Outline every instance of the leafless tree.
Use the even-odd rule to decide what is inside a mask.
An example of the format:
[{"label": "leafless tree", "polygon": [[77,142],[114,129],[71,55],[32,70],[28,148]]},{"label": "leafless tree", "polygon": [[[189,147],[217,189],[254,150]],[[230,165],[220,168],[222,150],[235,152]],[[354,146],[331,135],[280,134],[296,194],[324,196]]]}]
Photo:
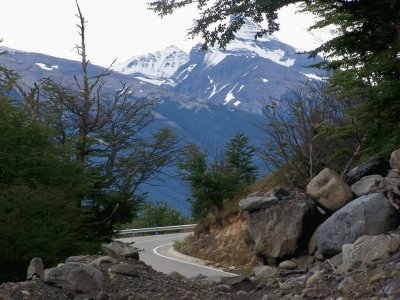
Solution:
[{"label": "leafless tree", "polygon": [[[326,83],[321,81],[309,81],[297,88],[291,89],[286,97],[282,100],[275,100],[264,109],[265,122],[257,125],[265,134],[263,145],[262,156],[271,171],[279,169],[286,173],[288,183],[303,186],[324,167],[330,166],[336,169],[345,168],[346,163],[357,148],[360,138],[354,131],[347,130],[351,124],[351,118],[346,112],[349,104],[341,101],[327,91]],[[328,129],[335,128],[334,133]]]}]

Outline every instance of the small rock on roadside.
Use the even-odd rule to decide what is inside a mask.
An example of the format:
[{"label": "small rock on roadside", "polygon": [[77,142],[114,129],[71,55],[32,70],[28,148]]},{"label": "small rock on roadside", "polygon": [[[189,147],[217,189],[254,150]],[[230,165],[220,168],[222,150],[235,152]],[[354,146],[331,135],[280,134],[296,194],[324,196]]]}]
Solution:
[{"label": "small rock on roadside", "polygon": [[279,268],[281,269],[292,270],[297,268],[297,263],[295,261],[291,260],[288,260],[284,261],[279,264]]},{"label": "small rock on roadside", "polygon": [[391,153],[390,161],[390,165],[392,169],[400,169],[400,149],[397,149]]},{"label": "small rock on roadside", "polygon": [[354,282],[354,281],[351,277],[347,277],[343,279],[339,284],[337,289],[341,291],[346,291]]},{"label": "small rock on roadside", "polygon": [[108,244],[102,244],[101,246],[101,250],[104,255],[114,257],[114,258],[123,257],[138,259],[139,259],[139,253],[138,249],[130,246],[124,243],[118,241],[114,241]]},{"label": "small rock on roadside", "polygon": [[306,282],[306,286],[310,286],[313,285],[319,281],[323,276],[323,272],[319,271],[318,271],[313,274],[313,275],[308,278]]},{"label": "small rock on roadside", "polygon": [[123,263],[117,264],[116,264],[110,267],[109,272],[119,274],[136,277],[139,275],[138,270],[133,266],[128,264]]}]

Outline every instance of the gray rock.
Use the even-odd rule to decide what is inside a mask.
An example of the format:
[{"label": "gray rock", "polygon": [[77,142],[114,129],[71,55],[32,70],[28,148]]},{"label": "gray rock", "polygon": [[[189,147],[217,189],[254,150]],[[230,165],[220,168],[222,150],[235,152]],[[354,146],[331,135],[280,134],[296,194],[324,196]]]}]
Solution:
[{"label": "gray rock", "polygon": [[284,261],[279,264],[279,268],[281,269],[292,270],[297,268],[297,263],[295,261],[291,260],[288,260]]},{"label": "gray rock", "polygon": [[139,259],[139,250],[124,243],[118,241],[114,241],[108,244],[102,244],[101,247],[101,251],[104,255],[109,256],[116,258],[121,257],[128,257],[136,259]]},{"label": "gray rock", "polygon": [[310,286],[313,285],[319,281],[323,278],[323,272],[319,271],[316,272],[308,278],[306,282],[306,286]]},{"label": "gray rock", "polygon": [[205,283],[218,284],[222,284],[222,276],[214,275],[216,276],[207,276],[203,278],[200,279],[201,281]]},{"label": "gray rock", "polygon": [[336,212],[331,216],[322,224],[318,227],[316,239],[319,251],[325,256],[332,256],[341,252],[343,244],[349,244],[353,243],[360,237],[364,235],[377,235],[386,232],[395,224],[396,220],[395,211],[383,194],[377,193],[363,196],[354,200]]},{"label": "gray rock", "polygon": [[263,296],[261,300],[279,300],[279,296],[272,294],[267,294]]},{"label": "gray rock", "polygon": [[74,256],[68,257],[65,261],[65,263],[77,262],[82,263],[86,263],[90,260],[90,256],[86,255],[80,255],[78,256]]},{"label": "gray rock", "polygon": [[308,197],[298,198],[298,199],[279,201],[267,209],[261,211],[245,212],[246,222],[247,220],[245,242],[254,249],[257,256],[264,261],[270,261],[277,258],[293,255],[299,247],[300,238],[304,237],[304,232],[313,232],[316,226],[312,223],[307,222],[314,220],[315,204]]},{"label": "gray rock", "polygon": [[281,200],[289,196],[291,196],[290,195],[289,191],[282,187],[281,187],[274,189],[268,193],[270,193],[270,196],[273,196]]},{"label": "gray rock", "polygon": [[390,161],[390,165],[391,169],[400,169],[400,149],[397,149],[391,153]]},{"label": "gray rock", "polygon": [[307,193],[321,206],[326,209],[330,211],[335,211],[353,199],[353,194],[350,188],[343,180],[339,174],[328,168],[324,168],[317,176],[313,178],[307,186]]},{"label": "gray rock", "polygon": [[361,196],[376,192],[382,192],[384,191],[385,183],[384,177],[380,175],[370,175],[360,179],[360,181],[358,181],[351,186],[351,188],[352,192],[358,196],[358,197]]},{"label": "gray rock", "polygon": [[400,169],[391,169],[388,174],[385,178],[385,189],[388,191],[394,192],[395,194],[400,195]]},{"label": "gray rock", "polygon": [[45,283],[57,286],[58,287],[76,292],[86,292],[94,290],[100,290],[103,286],[103,277],[102,273],[98,270],[85,264],[79,263],[68,263],[60,267],[54,268],[47,270],[44,280]]},{"label": "gray rock", "polygon": [[114,265],[109,268],[109,272],[112,273],[119,274],[136,277],[139,275],[137,268],[134,267],[134,266],[124,263],[120,263]]},{"label": "gray rock", "polygon": [[363,177],[367,176],[368,175],[378,174],[379,175],[386,176],[387,172],[389,171],[390,167],[388,163],[384,158],[380,157],[373,157],[361,165],[354,168],[347,173],[346,178],[345,180],[347,184],[351,185],[358,181]]},{"label": "gray rock", "polygon": [[180,273],[176,271],[173,271],[169,273],[169,276],[174,278],[183,280],[187,280],[187,278],[183,275]]},{"label": "gray rock", "polygon": [[199,281],[204,279],[208,277],[202,274],[196,274],[198,275],[189,278],[189,280],[195,281]]},{"label": "gray rock", "polygon": [[276,197],[267,195],[263,194],[265,195],[251,195],[248,197],[244,199],[239,202],[239,206],[243,211],[254,212],[252,211],[262,210],[267,208],[277,203],[280,200]]},{"label": "gray rock", "polygon": [[295,287],[304,286],[306,282],[306,276],[301,276],[299,277],[289,278],[289,279],[282,283],[283,282],[279,282],[279,289],[282,290],[289,290]]},{"label": "gray rock", "polygon": [[392,234],[390,235],[382,234],[377,236],[363,236],[356,240],[355,244],[347,244],[343,245],[343,263],[345,270],[349,271],[355,269],[369,266],[376,263],[381,262],[390,257],[392,253],[396,252],[400,247],[400,234]]},{"label": "gray rock", "polygon": [[343,291],[345,291],[349,289],[352,284],[353,286],[354,280],[351,278],[353,277],[347,277],[345,278],[340,282],[338,286],[338,290]]},{"label": "gray rock", "polygon": [[222,277],[221,280],[221,284],[226,284],[232,286],[233,289],[237,291],[244,291],[249,292],[255,289],[256,287],[254,283],[247,277],[243,276],[234,276],[232,277]]},{"label": "gray rock", "polygon": [[118,263],[118,260],[112,257],[108,256],[102,256],[94,260],[90,263],[90,267],[91,266],[98,268],[103,264],[111,264],[113,265]]},{"label": "gray rock", "polygon": [[[400,294],[400,285],[399,285],[397,280],[390,280],[383,286],[382,291],[385,295],[389,296],[393,296],[398,297]],[[394,298],[397,299],[399,298]]]},{"label": "gray rock", "polygon": [[223,291],[229,292],[233,290],[233,289],[230,285],[224,284],[220,284],[216,286],[218,287],[217,288]]},{"label": "gray rock", "polygon": [[268,279],[273,277],[277,275],[279,271],[277,268],[275,268],[268,266],[260,266],[253,269],[253,273],[256,279],[261,281],[265,281]]},{"label": "gray rock", "polygon": [[343,264],[343,253],[340,253],[334,256],[329,259],[328,259],[331,264],[336,268],[337,268]]},{"label": "gray rock", "polygon": [[34,277],[42,279],[44,278],[44,266],[43,262],[41,258],[33,258],[30,262],[30,263],[27,270],[27,280],[30,280],[34,278]]}]

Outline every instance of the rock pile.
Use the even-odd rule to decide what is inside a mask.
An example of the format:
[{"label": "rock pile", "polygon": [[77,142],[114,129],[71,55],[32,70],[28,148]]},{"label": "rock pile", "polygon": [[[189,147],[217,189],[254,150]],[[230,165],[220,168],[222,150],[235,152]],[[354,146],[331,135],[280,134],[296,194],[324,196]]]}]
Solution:
[{"label": "rock pile", "polygon": [[[254,281],[264,283],[269,291],[267,299],[295,299],[327,297],[337,297],[337,299],[372,298],[380,298],[394,299],[400,296],[400,231],[397,227],[399,223],[400,193],[400,149],[392,153],[389,164],[381,158],[374,158],[353,169],[346,175],[345,180],[333,170],[325,169],[312,179],[307,188],[307,195],[291,194],[287,193],[282,197],[275,196],[274,191],[264,194],[254,194],[241,201],[239,205],[244,212],[247,222],[247,243],[252,246],[263,265],[253,270]],[[310,222],[311,218],[319,222]]]},{"label": "rock pile", "polygon": [[188,279],[177,273],[168,275],[157,272],[139,260],[138,249],[118,241],[101,245],[101,254],[93,256],[76,256],[70,257],[56,267],[44,270],[42,258],[33,258],[28,268],[26,282],[4,283],[0,285],[0,299],[73,299],[77,300],[84,299],[102,300],[113,299],[117,300],[152,299],[262,299],[262,291],[257,291],[255,284],[248,277],[240,276],[229,278],[220,277],[214,279],[201,276],[192,279]]}]

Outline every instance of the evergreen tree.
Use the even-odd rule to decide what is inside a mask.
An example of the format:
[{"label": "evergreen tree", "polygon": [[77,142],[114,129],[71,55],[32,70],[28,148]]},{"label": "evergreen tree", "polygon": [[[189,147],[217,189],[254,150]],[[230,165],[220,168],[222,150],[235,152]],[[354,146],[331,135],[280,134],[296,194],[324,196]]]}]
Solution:
[{"label": "evergreen tree", "polygon": [[66,147],[62,147],[56,144],[50,131],[36,122],[31,121],[29,116],[21,109],[10,104],[8,100],[3,97],[0,101],[0,239],[1,243],[0,252],[0,281],[21,280],[26,276],[26,269],[32,257],[43,257],[47,266],[63,261],[67,256],[93,252],[98,249],[98,245],[88,225],[89,220],[84,208],[81,207],[82,195],[86,193],[87,186],[85,177],[79,176],[77,164],[70,159],[71,153]]},{"label": "evergreen tree", "polygon": [[137,217],[135,218],[134,222],[124,225],[125,228],[135,228],[158,227],[169,226],[187,224],[188,220],[180,211],[170,207],[168,205],[166,202],[158,202],[154,203],[147,203],[141,206],[138,213]]},{"label": "evergreen tree", "polygon": [[206,162],[207,154],[201,151],[198,146],[192,144],[185,148],[182,155],[179,160],[180,176],[190,184],[191,196],[190,201],[192,208],[192,214],[195,219],[201,219],[214,209],[222,209],[224,201],[232,198],[240,191],[255,180],[256,173],[256,169],[251,163],[255,148],[248,144],[248,139],[242,134],[236,134],[226,146],[226,151],[221,159],[216,159],[211,163]]},{"label": "evergreen tree", "polygon": [[256,174],[257,168],[252,164],[252,160],[255,154],[256,148],[250,145],[248,139],[245,135],[241,133],[237,133],[230,141],[226,146],[225,154],[227,163],[227,168],[233,172],[238,173],[238,183],[243,184],[249,184],[254,182],[256,178]]}]

